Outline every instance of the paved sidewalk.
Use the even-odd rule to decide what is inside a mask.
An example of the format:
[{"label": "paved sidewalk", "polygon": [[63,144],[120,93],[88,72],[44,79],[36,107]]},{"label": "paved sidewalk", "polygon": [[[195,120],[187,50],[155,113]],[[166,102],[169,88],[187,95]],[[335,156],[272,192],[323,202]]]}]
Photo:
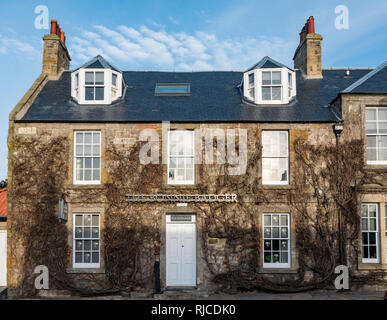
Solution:
[{"label": "paved sidewalk", "polygon": [[[170,298],[167,300],[182,300],[186,299],[203,300],[384,300],[384,292],[380,291],[348,292],[339,292],[335,291],[319,292],[311,291],[313,292],[299,293],[291,293],[281,294],[271,293],[253,292],[234,294],[214,294],[204,298],[198,297],[187,297],[185,298],[179,297],[179,299],[174,298]],[[99,297],[82,297],[81,300],[94,300],[92,299],[101,300],[157,300],[152,298],[131,298],[119,296],[103,296]]]}]

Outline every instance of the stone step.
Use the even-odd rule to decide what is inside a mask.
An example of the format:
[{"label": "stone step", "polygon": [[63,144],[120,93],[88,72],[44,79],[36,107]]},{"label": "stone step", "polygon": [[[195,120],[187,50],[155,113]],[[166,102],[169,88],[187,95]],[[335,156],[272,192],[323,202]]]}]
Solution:
[{"label": "stone step", "polygon": [[160,294],[153,294],[153,298],[156,299],[184,299],[201,298],[205,298],[209,297],[209,295],[208,291],[202,290],[183,289],[179,290],[166,290],[164,291]]}]

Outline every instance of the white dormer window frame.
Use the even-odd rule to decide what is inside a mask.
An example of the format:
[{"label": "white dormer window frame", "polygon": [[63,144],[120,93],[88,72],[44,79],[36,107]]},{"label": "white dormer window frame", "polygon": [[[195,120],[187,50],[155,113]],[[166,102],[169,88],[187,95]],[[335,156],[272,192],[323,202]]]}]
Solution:
[{"label": "white dormer window frame", "polygon": [[[245,73],[244,76],[244,97],[249,100],[257,104],[277,105],[288,104],[290,100],[296,96],[296,81],[295,72],[285,67],[283,68],[269,68],[255,69]],[[263,92],[265,90],[270,90],[270,96],[273,97],[273,90],[279,90],[274,88],[280,88],[280,99],[264,99]],[[252,86],[250,79],[254,78],[254,83]],[[280,74],[280,79],[278,79],[278,71]],[[270,77],[266,77],[269,73]]]},{"label": "white dormer window frame", "polygon": [[[92,68],[82,68],[72,73],[72,96],[79,104],[88,105],[109,105],[122,96],[123,82],[121,73],[110,69]],[[101,97],[101,87],[103,91],[103,99],[96,99]],[[93,99],[90,99],[90,94],[92,90]],[[100,75],[103,72],[103,82]]]}]

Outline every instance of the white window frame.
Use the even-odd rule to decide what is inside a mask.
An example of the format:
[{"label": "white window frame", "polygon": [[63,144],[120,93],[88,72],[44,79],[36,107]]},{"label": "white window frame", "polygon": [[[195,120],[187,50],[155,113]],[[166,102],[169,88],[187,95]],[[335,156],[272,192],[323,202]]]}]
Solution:
[{"label": "white window frame", "polygon": [[[72,247],[73,255],[73,268],[100,268],[101,262],[101,220],[100,213],[73,213],[73,249]],[[80,252],[84,253],[84,243],[82,251],[77,251],[76,248],[76,241],[78,240],[89,240],[91,241],[90,245],[91,247],[90,252],[96,252],[96,250],[92,250],[92,241],[94,240],[98,240],[99,242],[99,247],[98,251],[99,255],[99,262],[97,263],[76,263],[75,257],[76,253],[76,252]],[[76,216],[82,216],[82,227],[84,227],[83,220],[85,215],[92,215],[90,216],[97,215],[98,217],[98,230],[99,230],[98,234],[99,234],[98,238],[92,238],[92,228],[93,226],[91,224],[91,233],[90,238],[75,238],[76,222]],[[92,259],[92,256],[89,258]]]},{"label": "white window frame", "polygon": [[[291,234],[290,213],[263,213],[262,216],[262,254],[263,268],[291,268]],[[271,249],[266,251],[274,252],[273,247],[272,240],[276,240],[280,241],[279,248],[278,252],[280,252],[281,242],[286,240],[288,249],[287,252],[288,256],[287,257],[288,263],[274,262],[265,262],[265,240],[271,240]],[[272,224],[272,215],[279,215],[279,222],[278,226],[279,230],[279,237],[281,234],[281,216],[287,216],[287,237],[285,238],[280,237],[274,238],[272,234],[273,227],[278,227]],[[265,238],[265,227],[271,228],[271,238]],[[265,226],[265,216],[270,216],[271,223],[270,226]]]},{"label": "white window frame", "polygon": [[[168,138],[167,155],[168,159],[167,172],[167,183],[170,185],[194,185],[195,183],[195,131],[193,130],[169,130],[168,133]],[[193,158],[193,173],[192,180],[190,180],[172,181],[169,176],[170,162],[170,157],[171,159],[170,152],[170,140],[171,142],[170,136],[171,132],[182,132],[186,133],[188,132],[193,135],[192,136],[193,141],[192,144],[192,149],[193,155],[191,156],[184,155],[180,157],[186,158],[191,157]],[[177,156],[172,156],[175,157]]]},{"label": "white window frame", "polygon": [[[243,82],[244,80],[243,93],[245,98],[252,101],[257,104],[268,105],[278,105],[287,104],[296,94],[296,77],[295,72],[289,69],[284,67],[285,68],[269,68],[255,69],[244,73]],[[281,100],[262,100],[262,86],[281,86]],[[281,72],[281,85],[262,85],[262,72],[267,72],[271,72],[276,71]],[[251,88],[249,81],[249,75],[254,74],[254,98],[251,97],[249,93]],[[291,81],[293,83],[289,87],[289,73],[291,76]],[[291,94],[289,97],[289,90],[290,89]]]},{"label": "white window frame", "polygon": [[[382,109],[387,111],[387,107],[366,107],[366,111],[369,110],[375,110],[376,118],[376,120],[369,120],[367,121],[366,114],[365,112],[365,125],[368,122],[375,123],[376,123],[376,127],[377,133],[367,133],[367,130],[365,126],[366,134],[366,139],[367,137],[368,136],[376,136],[376,148],[375,146],[377,157],[378,157],[379,150],[378,143],[379,137],[383,136],[387,136],[387,133],[378,133],[379,129],[379,122],[383,122],[387,123],[387,120],[379,120],[378,111]],[[383,165],[387,164],[387,160],[368,160],[367,158],[367,164],[374,165]],[[367,148],[368,150],[367,143],[367,138],[366,140],[366,158],[368,157],[367,154]]]},{"label": "white window frame", "polygon": [[[86,105],[105,105],[110,104],[121,97],[122,97],[123,82],[121,73],[110,69],[94,68],[82,68],[72,73],[72,88],[71,90],[72,96],[79,104]],[[101,85],[86,85],[85,82],[86,72],[104,72],[104,100],[85,100],[85,88],[88,87],[103,86]],[[115,87],[112,82],[113,74],[117,75],[117,82]],[[78,90],[76,88],[76,74],[78,74],[79,83]],[[112,93],[113,89],[117,91],[117,96],[113,97]]]},{"label": "white window frame", "polygon": [[[284,91],[283,93],[284,84],[283,73],[281,69],[263,69],[259,72],[261,72],[261,79],[260,96],[263,104],[264,103],[270,103],[275,104],[282,103],[284,99]],[[271,90],[274,87],[280,88],[281,92],[281,98],[279,99],[273,100],[275,99],[264,100],[263,97],[262,92],[263,88],[271,88]],[[268,84],[263,84],[263,73],[270,73],[271,83],[273,80],[273,73],[275,72],[280,74],[281,82],[280,84],[272,84],[274,83]],[[272,90],[271,92],[271,96],[272,94]]]},{"label": "white window frame", "polygon": [[[380,241],[379,234],[380,236],[379,227],[379,204],[377,203],[362,203],[361,206],[361,213],[360,217],[361,221],[361,245],[362,263],[380,263]],[[367,232],[367,234],[373,232],[375,233],[376,241],[376,250],[377,258],[373,259],[369,258],[363,258],[363,252],[364,248],[362,247],[367,247],[367,248],[371,245],[363,245],[363,232]],[[369,225],[370,218],[369,213],[369,207],[371,206],[376,206],[376,230],[370,230]],[[366,219],[367,219],[368,226],[367,230],[363,230],[363,219],[365,219],[362,214],[363,209],[363,205],[367,207],[367,215]],[[368,243],[369,241],[369,235],[368,237]]]},{"label": "white window frame", "polygon": [[[289,168],[289,132],[286,130],[263,130],[261,135],[262,143],[263,146],[263,139],[264,133],[273,132],[282,132],[286,133],[287,149],[286,148],[287,151],[286,156],[276,157],[271,157],[263,156],[263,151],[262,154],[262,160],[261,164],[262,170],[262,184],[265,185],[289,185],[289,179],[290,175]],[[286,163],[287,165],[286,167],[287,177],[286,181],[264,181],[264,177],[263,172],[264,169],[263,164],[263,159],[270,159],[268,158],[277,159],[285,158],[287,159]]]},{"label": "white window frame", "polygon": [[[102,164],[102,157],[101,153],[102,149],[101,143],[102,141],[102,132],[96,130],[92,131],[82,130],[76,130],[72,133],[74,134],[74,139],[73,160],[73,183],[79,185],[96,185],[101,184]],[[91,180],[87,181],[81,180],[77,180],[76,170],[77,168],[76,164],[77,162],[77,155],[76,151],[77,141],[77,133],[99,133],[100,139],[99,144],[100,150],[99,148],[100,168],[100,172],[99,179],[97,180]],[[89,155],[91,156],[87,156],[87,158],[97,158],[97,156]],[[86,156],[82,156],[84,157],[78,157],[81,158],[86,158]]]}]

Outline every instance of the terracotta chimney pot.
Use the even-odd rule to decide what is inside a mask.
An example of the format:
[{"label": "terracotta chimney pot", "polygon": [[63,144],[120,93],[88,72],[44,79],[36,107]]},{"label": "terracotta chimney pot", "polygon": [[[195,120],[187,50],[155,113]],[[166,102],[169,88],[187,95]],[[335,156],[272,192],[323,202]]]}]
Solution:
[{"label": "terracotta chimney pot", "polygon": [[57,20],[53,19],[51,21],[51,27],[50,34],[56,34],[57,26]]}]

